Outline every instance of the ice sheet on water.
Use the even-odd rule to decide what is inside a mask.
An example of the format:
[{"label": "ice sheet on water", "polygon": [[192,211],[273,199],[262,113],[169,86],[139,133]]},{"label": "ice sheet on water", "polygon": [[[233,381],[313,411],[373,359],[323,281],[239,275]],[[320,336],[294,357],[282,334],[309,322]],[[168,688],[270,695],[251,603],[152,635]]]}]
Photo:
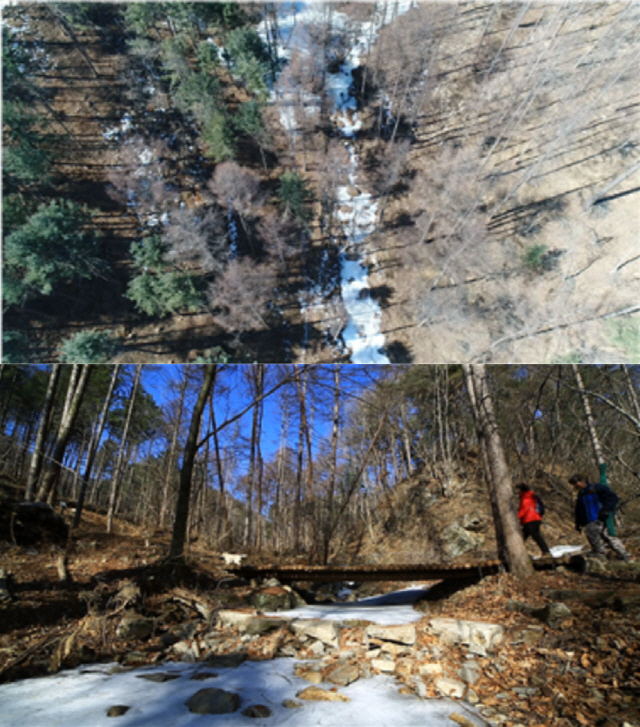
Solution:
[{"label": "ice sheet on water", "polygon": [[341,263],[342,295],[345,307],[349,315],[349,322],[342,335],[346,346],[351,349],[351,359],[352,363],[364,364],[369,363],[390,363],[384,352],[385,340],[384,336],[380,331],[380,324],[381,312],[378,303],[369,296],[368,271],[359,261],[350,261],[343,256]]},{"label": "ice sheet on water", "polygon": [[[412,696],[399,694],[395,677],[382,675],[359,680],[339,691],[349,697],[350,702],[302,702],[299,709],[283,707],[284,700],[293,698],[310,683],[295,675],[293,658],[281,658],[268,661],[248,661],[235,668],[215,668],[216,677],[205,682],[192,680],[194,673],[210,671],[205,664],[170,663],[114,674],[109,673],[114,664],[87,665],[51,676],[0,685],[0,701],[2,705],[3,727],[38,727],[45,723],[48,727],[113,727],[114,719],[106,715],[112,705],[127,705],[131,709],[116,721],[125,727],[157,727],[163,725],[198,727],[208,718],[188,711],[185,702],[199,690],[211,686],[240,695],[241,707],[235,712],[209,718],[218,727],[239,727],[252,721],[241,712],[248,705],[263,704],[272,711],[269,723],[291,727],[350,725],[354,727],[395,727],[399,724],[405,727],[451,727],[450,714],[463,711],[474,724],[483,724],[472,711],[451,700],[425,700]],[[176,674],[179,678],[161,683],[152,682],[138,677],[158,672]]]},{"label": "ice sheet on water", "polygon": [[410,586],[410,587],[382,595],[366,598],[355,602],[312,605],[282,612],[274,612],[266,615],[275,616],[279,615],[291,618],[330,620],[342,621],[347,620],[366,620],[382,625],[399,625],[412,623],[422,618],[423,614],[412,607],[416,601],[425,594],[427,587],[423,586]]}]

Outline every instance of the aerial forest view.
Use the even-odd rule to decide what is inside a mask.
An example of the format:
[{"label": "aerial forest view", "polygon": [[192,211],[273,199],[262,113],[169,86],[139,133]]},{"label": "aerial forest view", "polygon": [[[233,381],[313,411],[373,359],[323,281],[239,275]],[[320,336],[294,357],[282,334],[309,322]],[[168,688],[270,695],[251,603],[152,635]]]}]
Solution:
[{"label": "aerial forest view", "polygon": [[236,364],[1,365],[0,374],[0,707],[5,727],[60,725],[71,727],[240,725],[252,717],[271,725],[382,727],[638,727],[640,723],[640,448],[640,367],[633,365],[447,365]]},{"label": "aerial forest view", "polygon": [[461,362],[634,363],[640,355],[640,86],[640,5],[636,2],[378,2],[249,3],[10,3],[3,6],[3,361],[40,363],[420,363]]}]

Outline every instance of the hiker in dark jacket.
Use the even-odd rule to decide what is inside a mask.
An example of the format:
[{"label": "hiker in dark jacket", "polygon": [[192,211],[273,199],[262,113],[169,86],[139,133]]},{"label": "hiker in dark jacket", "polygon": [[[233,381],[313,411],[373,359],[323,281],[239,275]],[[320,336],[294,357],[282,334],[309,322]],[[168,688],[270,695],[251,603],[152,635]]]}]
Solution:
[{"label": "hiker in dark jacket", "polygon": [[575,507],[575,525],[578,532],[584,529],[594,555],[605,556],[605,543],[623,560],[628,561],[632,560],[620,539],[610,534],[607,528],[607,520],[609,516],[615,509],[619,500],[618,496],[607,486],[595,483],[589,483],[585,474],[575,474],[569,479],[569,483],[577,490],[577,497]]},{"label": "hiker in dark jacket", "polygon": [[518,517],[521,524],[525,542],[530,536],[534,540],[540,549],[543,555],[551,555],[549,548],[545,540],[540,531],[542,517],[536,506],[536,498],[534,493],[526,483],[520,483],[518,487],[520,494],[520,503],[518,513]]}]

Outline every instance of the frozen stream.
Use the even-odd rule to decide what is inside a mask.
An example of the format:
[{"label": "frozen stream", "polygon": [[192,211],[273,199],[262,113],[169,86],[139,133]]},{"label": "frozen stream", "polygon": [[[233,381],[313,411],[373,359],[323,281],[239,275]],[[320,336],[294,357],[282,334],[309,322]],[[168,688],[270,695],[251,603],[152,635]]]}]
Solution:
[{"label": "frozen stream", "polygon": [[[338,188],[338,218],[343,226],[346,242],[345,249],[340,256],[342,298],[349,321],[342,335],[345,347],[351,350],[351,363],[390,363],[384,352],[385,339],[381,329],[381,310],[379,304],[370,297],[367,266],[363,263],[364,253],[363,244],[375,228],[378,204],[369,193],[361,190],[358,184],[358,159],[353,138],[361,125],[357,112],[357,101],[349,94],[353,80],[352,71],[358,67],[374,42],[378,30],[398,15],[408,11],[414,0],[384,4],[385,12],[376,12],[373,20],[366,22],[354,21],[343,13],[333,12],[331,18],[332,28],[352,42],[337,73],[327,73],[326,92],[332,101],[334,122],[345,141],[350,161],[345,171],[345,184]],[[283,57],[290,57],[294,48],[305,52],[305,28],[311,24],[325,22],[326,4],[302,3],[282,3],[278,9],[278,23],[281,43],[280,52]],[[290,133],[295,133],[295,123],[284,102],[281,106],[281,121]],[[279,89],[280,97],[286,101],[286,91]]]},{"label": "frozen stream", "polygon": [[[450,715],[463,713],[472,725],[486,724],[473,709],[461,702],[448,699],[423,699],[399,693],[399,685],[394,676],[380,674],[353,682],[339,690],[350,702],[298,701],[296,695],[310,683],[295,674],[296,658],[278,658],[265,661],[246,661],[236,668],[208,667],[206,663],[170,662],[129,670],[120,669],[118,664],[99,664],[87,665],[41,678],[27,679],[0,685],[0,721],[4,727],[117,727],[237,727],[257,723],[295,727],[351,725],[357,727],[449,727],[454,724]],[[422,615],[412,609],[413,602],[424,592],[423,588],[415,587],[403,591],[327,608],[315,607],[278,614],[306,618],[365,618],[375,623],[387,625],[411,623]],[[239,694],[240,707],[231,713],[206,716],[189,712],[185,702],[201,689],[214,687]],[[244,715],[241,711],[254,704],[265,705],[271,712],[271,717],[257,720]],[[125,714],[115,719],[106,715],[115,704],[129,707]],[[166,681],[151,681],[154,675],[170,675]],[[298,707],[285,706],[285,699],[298,702]],[[211,677],[203,681],[196,678],[204,674]]]}]

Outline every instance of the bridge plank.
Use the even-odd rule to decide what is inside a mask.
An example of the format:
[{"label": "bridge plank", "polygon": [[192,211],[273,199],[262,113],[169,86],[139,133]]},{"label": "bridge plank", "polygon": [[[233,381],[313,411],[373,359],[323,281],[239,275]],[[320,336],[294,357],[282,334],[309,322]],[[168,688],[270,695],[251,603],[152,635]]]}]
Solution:
[{"label": "bridge plank", "polygon": [[[482,577],[499,572],[505,568],[500,560],[488,560],[486,561],[453,565],[439,564],[407,564],[374,566],[370,565],[280,565],[276,564],[256,565],[227,566],[226,570],[237,576],[248,579],[260,579],[275,578],[284,584],[299,581],[326,582],[357,581],[428,581]],[[534,561],[534,568],[547,568],[554,564],[561,564],[564,559],[541,558]]]}]

